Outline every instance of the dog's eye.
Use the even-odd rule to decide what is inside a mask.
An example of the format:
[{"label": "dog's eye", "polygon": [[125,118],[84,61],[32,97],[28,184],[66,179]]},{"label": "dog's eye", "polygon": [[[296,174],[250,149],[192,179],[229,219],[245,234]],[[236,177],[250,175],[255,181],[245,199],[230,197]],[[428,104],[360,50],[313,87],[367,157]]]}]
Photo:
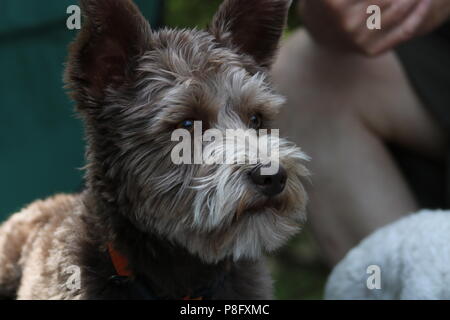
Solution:
[{"label": "dog's eye", "polygon": [[180,128],[190,130],[194,127],[194,121],[192,120],[185,120],[181,122],[178,126],[178,128]]},{"label": "dog's eye", "polygon": [[260,116],[258,115],[252,115],[250,118],[250,127],[254,129],[260,129],[262,124],[262,121]]}]

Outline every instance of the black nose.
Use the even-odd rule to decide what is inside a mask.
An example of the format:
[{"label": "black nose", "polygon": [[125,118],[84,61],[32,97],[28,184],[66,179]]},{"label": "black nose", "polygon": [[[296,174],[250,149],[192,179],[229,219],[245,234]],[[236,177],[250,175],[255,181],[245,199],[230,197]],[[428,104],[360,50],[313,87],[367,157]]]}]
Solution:
[{"label": "black nose", "polygon": [[252,181],[260,190],[264,194],[269,197],[273,197],[281,193],[284,189],[286,184],[287,178],[287,174],[285,169],[280,165],[277,173],[273,175],[263,175],[261,171],[264,166],[257,166],[250,172],[250,176]]}]

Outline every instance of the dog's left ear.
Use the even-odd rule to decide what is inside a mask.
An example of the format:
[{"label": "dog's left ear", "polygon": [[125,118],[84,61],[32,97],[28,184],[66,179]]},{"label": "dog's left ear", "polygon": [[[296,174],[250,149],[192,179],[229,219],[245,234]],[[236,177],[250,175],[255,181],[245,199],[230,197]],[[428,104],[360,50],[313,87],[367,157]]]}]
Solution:
[{"label": "dog's left ear", "polygon": [[226,45],[239,49],[241,52],[252,56],[259,65],[268,68],[271,66],[279,44],[287,19],[288,13],[292,0],[225,0],[222,4],[214,18],[209,30],[216,37],[217,41]]}]

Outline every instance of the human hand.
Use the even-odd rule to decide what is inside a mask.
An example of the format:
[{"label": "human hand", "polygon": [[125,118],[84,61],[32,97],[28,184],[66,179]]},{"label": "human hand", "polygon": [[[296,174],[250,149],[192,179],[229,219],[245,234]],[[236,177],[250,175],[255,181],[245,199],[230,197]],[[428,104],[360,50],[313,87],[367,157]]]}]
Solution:
[{"label": "human hand", "polygon": [[[358,51],[371,56],[380,54],[391,49],[400,44],[424,33],[429,32],[446,20],[450,14],[450,0],[444,0],[324,0],[300,0],[300,11],[307,27],[315,39],[322,44],[343,49]],[[381,10],[381,29],[370,30],[365,24],[369,16],[366,11],[369,6],[377,3]]]}]

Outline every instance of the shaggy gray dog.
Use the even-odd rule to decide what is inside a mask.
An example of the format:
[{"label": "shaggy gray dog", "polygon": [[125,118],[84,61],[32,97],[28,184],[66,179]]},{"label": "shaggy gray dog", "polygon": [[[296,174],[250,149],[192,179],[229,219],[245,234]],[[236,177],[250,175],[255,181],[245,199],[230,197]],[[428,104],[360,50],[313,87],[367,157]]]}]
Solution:
[{"label": "shaggy gray dog", "polygon": [[65,80],[85,124],[87,141],[86,190],[78,195],[60,195],[44,201],[38,201],[13,216],[0,228],[0,295],[7,298],[36,299],[257,299],[272,297],[271,280],[262,256],[280,246],[299,229],[304,217],[306,197],[301,180],[308,174],[302,163],[307,157],[297,148],[284,140],[279,141],[279,170],[271,176],[261,176],[261,164],[175,165],[170,157],[174,146],[171,135],[176,128],[191,129],[192,121],[202,121],[204,129],[267,129],[284,100],[273,91],[267,75],[275,54],[286,20],[291,0],[225,0],[207,31],[165,29],[154,32],[134,4],[127,0],[81,0],[81,7],[85,17],[82,30],[70,50]]}]

